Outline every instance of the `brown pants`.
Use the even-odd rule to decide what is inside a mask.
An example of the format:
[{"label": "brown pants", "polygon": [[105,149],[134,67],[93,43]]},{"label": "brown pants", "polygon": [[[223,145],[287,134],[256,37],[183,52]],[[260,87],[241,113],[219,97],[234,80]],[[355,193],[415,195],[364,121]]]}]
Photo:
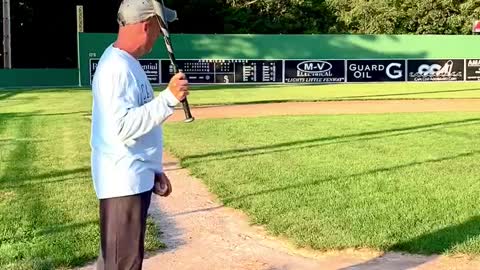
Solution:
[{"label": "brown pants", "polygon": [[122,197],[105,199],[100,200],[100,234],[101,238],[100,245],[100,254],[97,263],[97,270],[141,270],[144,257],[144,243],[146,227],[146,220],[152,192],[148,191],[140,194]]}]

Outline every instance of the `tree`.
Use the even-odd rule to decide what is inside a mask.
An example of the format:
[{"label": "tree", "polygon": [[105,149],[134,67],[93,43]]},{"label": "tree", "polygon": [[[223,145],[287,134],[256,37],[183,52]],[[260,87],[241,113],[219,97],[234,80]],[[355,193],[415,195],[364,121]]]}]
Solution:
[{"label": "tree", "polygon": [[[208,34],[212,33],[288,34],[315,34],[338,33],[373,34],[470,34],[473,21],[480,18],[480,0],[296,0],[165,0],[166,5],[178,11],[179,20],[170,25],[172,33],[199,33]],[[121,0],[49,0],[47,5],[41,0],[12,0],[12,56],[13,66],[19,68],[71,68],[76,67],[76,22],[75,7],[78,3],[84,6],[85,32],[113,33],[117,31],[116,14]]]},{"label": "tree", "polygon": [[336,32],[343,33],[379,34],[392,34],[396,33],[398,21],[401,17],[398,10],[395,7],[392,0],[374,0],[370,1],[366,0],[328,0],[328,4],[331,9],[335,10],[338,25],[332,27],[336,28]]},{"label": "tree", "polygon": [[333,15],[324,0],[246,0],[226,0],[227,6],[222,14],[225,19],[226,31],[230,32],[274,34],[279,34],[324,33],[329,32],[330,25],[335,22]]}]

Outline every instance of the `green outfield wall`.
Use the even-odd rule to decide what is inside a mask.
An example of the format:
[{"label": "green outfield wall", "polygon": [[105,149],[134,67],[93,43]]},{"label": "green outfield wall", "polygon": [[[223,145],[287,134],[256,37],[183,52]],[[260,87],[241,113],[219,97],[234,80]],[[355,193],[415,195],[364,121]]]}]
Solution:
[{"label": "green outfield wall", "polygon": [[78,86],[79,82],[77,69],[0,69],[0,88],[32,87],[68,86]]},{"label": "green outfield wall", "polygon": [[[234,82],[241,81],[240,77],[244,77],[243,81],[258,82],[261,75],[260,69],[275,68],[270,77],[262,78],[263,82],[272,81],[286,83],[285,77],[293,76],[293,71],[301,75],[302,66],[312,67],[312,61],[305,65],[306,60],[320,60],[313,63],[319,66],[326,60],[345,60],[329,62],[325,65],[337,69],[334,73],[343,73],[339,68],[344,65],[345,78],[342,82],[348,81],[349,63],[355,60],[405,60],[405,73],[411,73],[423,63],[408,63],[407,60],[433,60],[427,63],[430,71],[445,67],[450,59],[454,61],[454,68],[460,73],[460,65],[465,65],[462,75],[455,78],[467,80],[467,72],[468,59],[480,59],[480,36],[470,35],[228,35],[172,34],[172,41],[177,59],[184,60],[190,59],[195,71],[204,70],[211,81]],[[84,87],[89,85],[96,63],[107,46],[115,42],[116,34],[92,33],[79,33],[79,75],[75,69],[44,69],[24,69],[0,70],[0,87],[49,86],[78,85],[79,76]],[[168,80],[168,59],[163,40],[159,40],[150,54],[143,57],[145,68],[151,68],[149,78],[156,85]],[[246,64],[226,64],[222,66],[215,64],[199,67],[198,60],[207,60],[218,61],[229,60],[233,62],[248,60]],[[192,81],[203,82],[203,75],[195,74]],[[214,71],[231,71],[232,75],[223,75]],[[268,63],[264,61],[253,63],[252,60],[273,60]],[[250,68],[254,68],[249,77],[246,73]],[[379,68],[375,63],[370,62],[370,67]],[[326,66],[322,66],[318,72],[324,72]],[[388,61],[383,61],[381,65],[389,65]],[[245,73],[239,73],[239,68],[244,69]],[[366,74],[375,77],[380,74]],[[291,70],[295,65],[299,70]],[[297,82],[294,77],[290,82]],[[211,74],[206,73],[210,68]],[[405,81],[410,80],[405,76]],[[478,69],[480,74],[480,62]]]},{"label": "green outfield wall", "polygon": [[[177,59],[251,59],[271,59],[284,60],[293,59],[302,60],[315,59],[319,60],[372,59],[471,59],[480,58],[480,37],[472,35],[333,35],[209,35],[187,34],[172,34],[172,41]],[[105,48],[115,41],[116,34],[102,34],[82,33],[80,37],[80,66],[82,83],[86,85],[90,83],[92,64],[91,59],[96,62]],[[151,53],[142,59],[168,59],[163,40],[159,40]],[[147,65],[153,64],[147,61]],[[160,75],[163,71],[157,71]],[[156,83],[163,80],[155,80]]]}]

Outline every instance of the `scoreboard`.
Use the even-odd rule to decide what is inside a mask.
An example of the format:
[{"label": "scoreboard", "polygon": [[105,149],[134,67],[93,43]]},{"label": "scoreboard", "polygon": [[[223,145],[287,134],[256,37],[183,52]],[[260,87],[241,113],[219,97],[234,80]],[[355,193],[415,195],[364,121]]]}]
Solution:
[{"label": "scoreboard", "polygon": [[[205,84],[210,83],[220,84],[237,83],[257,83],[261,82],[268,83],[283,83],[283,60],[177,60],[177,64],[182,72],[186,74],[189,83]],[[161,60],[162,83],[168,83],[171,78],[174,74],[172,66],[168,60]]]}]

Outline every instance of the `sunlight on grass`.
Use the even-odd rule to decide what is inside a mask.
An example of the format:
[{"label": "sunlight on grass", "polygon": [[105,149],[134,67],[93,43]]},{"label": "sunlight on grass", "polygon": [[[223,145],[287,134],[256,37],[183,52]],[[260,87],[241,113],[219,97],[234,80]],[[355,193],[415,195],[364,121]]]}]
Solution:
[{"label": "sunlight on grass", "polygon": [[[190,125],[171,123],[165,128],[168,147],[194,175],[204,180],[226,205],[238,208],[248,213],[254,223],[263,224],[273,234],[286,236],[299,245],[322,249],[340,249],[352,247],[364,247],[385,250],[399,250],[417,253],[446,253],[453,252],[480,254],[480,227],[476,226],[480,220],[478,208],[480,183],[478,179],[480,150],[476,141],[480,135],[480,113],[439,113],[435,114],[407,114],[271,117],[229,120],[203,120]],[[185,141],[191,142],[185,147]]]},{"label": "sunlight on grass", "polygon": [[[274,234],[285,235],[300,245],[323,249],[351,247],[366,247],[430,253],[480,253],[477,205],[479,201],[478,161],[479,113],[447,114],[408,114],[352,116],[278,117],[251,119],[197,121],[190,125],[168,123],[165,136],[168,146],[195,175],[205,180],[209,187],[228,205],[242,209],[252,217],[253,222],[264,225]],[[90,176],[89,121],[87,117],[91,110],[91,92],[86,88],[0,91],[0,244],[0,269],[47,269],[77,266],[96,259],[98,248],[98,204],[93,191]],[[259,87],[221,86],[193,87],[189,100],[191,105],[328,100],[427,98],[480,98],[480,83],[406,84],[321,85],[303,86],[278,85]],[[154,251],[164,245],[158,241],[158,233],[150,218],[146,248]]]},{"label": "sunlight on grass", "polygon": [[[0,246],[0,269],[50,269],[79,266],[96,259],[99,247],[98,204],[91,181],[90,172],[90,154],[89,141],[90,123],[84,115],[89,112],[88,94],[65,91],[67,92],[14,93],[5,99],[0,98]],[[147,250],[157,250],[164,245],[159,242],[157,231],[150,219],[146,244]]]}]

